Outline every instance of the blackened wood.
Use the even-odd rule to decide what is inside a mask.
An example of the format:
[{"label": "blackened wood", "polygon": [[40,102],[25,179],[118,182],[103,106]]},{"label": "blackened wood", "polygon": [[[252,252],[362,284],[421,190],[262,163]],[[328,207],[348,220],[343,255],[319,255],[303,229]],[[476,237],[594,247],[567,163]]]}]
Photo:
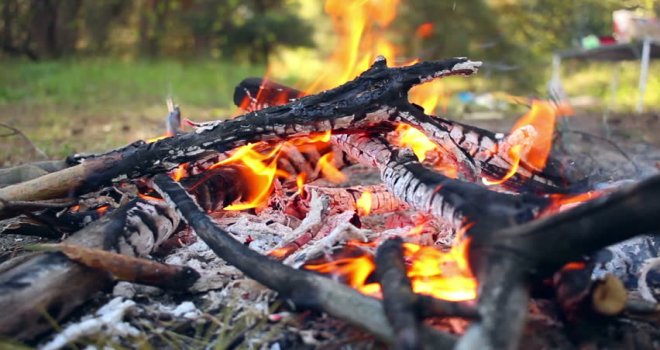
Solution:
[{"label": "blackened wood", "polygon": [[185,291],[193,285],[200,277],[198,272],[187,266],[166,264],[148,259],[129,256],[100,249],[85,247],[78,245],[60,243],[62,244],[40,244],[34,247],[39,250],[61,252],[69,259],[87,267],[109,273],[114,280],[143,284],[171,290]]},{"label": "blackened wood", "polygon": [[489,264],[481,264],[474,274],[479,282],[478,297],[478,309],[480,316],[479,321],[473,322],[460,339],[455,349],[459,350],[482,349],[512,350],[517,348],[525,325],[528,309],[529,294],[521,261],[510,256],[505,252],[489,252],[490,254],[483,258]]},{"label": "blackened wood", "polygon": [[476,72],[480,64],[460,57],[443,61],[424,62],[404,67],[388,68],[384,59],[378,59],[370,68],[355,79],[334,89],[314,95],[306,96],[285,105],[272,107],[250,113],[228,120],[199,124],[194,132],[178,135],[147,144],[142,142],[102,156],[85,159],[82,164],[26,182],[0,189],[0,198],[7,200],[32,200],[62,197],[72,192],[84,193],[114,181],[157,173],[172,169],[182,163],[195,160],[212,152],[223,152],[250,142],[280,140],[286,137],[303,136],[313,132],[354,130],[367,127],[394,118],[391,104],[395,101],[404,101],[409,89],[416,85],[429,80],[450,75],[469,75]]},{"label": "blackened wood", "polygon": [[[98,291],[106,290],[112,286],[112,279],[107,273],[86,267],[71,261],[60,253],[49,252],[35,256],[3,272],[0,276],[0,309],[12,311],[0,313],[0,335],[17,339],[29,339],[48,330],[53,326],[47,317],[59,322]],[[134,200],[84,228],[65,240],[66,243],[109,250],[129,255],[144,256],[172,233],[178,224],[179,219],[169,207],[138,200]]]},{"label": "blackened wood", "polygon": [[[433,140],[462,165],[459,170],[465,176],[473,181],[480,182],[482,176],[499,179],[505,176],[514,162],[506,151],[500,151],[501,144],[507,137],[503,134],[497,134],[488,130],[457,122],[437,116],[426,115],[421,108],[406,101],[398,101],[392,104],[396,109],[397,120],[414,125],[422,130]],[[520,161],[518,171],[500,186],[518,192],[551,193],[560,193],[569,191],[575,179],[569,178],[558,160],[550,156],[544,169],[536,169],[524,161]],[[304,95],[301,91],[267,80],[256,78],[247,78],[235,87],[234,101],[236,105],[247,111],[252,111],[271,106],[280,105]],[[283,100],[281,96],[288,96]]]},{"label": "blackened wood", "polygon": [[535,214],[548,204],[548,200],[532,195],[514,195],[490,191],[481,185],[450,178],[436,171],[426,168],[410,151],[391,146],[379,136],[362,134],[332,136],[332,140],[349,155],[364,165],[376,167],[380,170],[383,181],[393,194],[417,210],[428,212],[439,219],[452,223],[456,229],[470,223],[470,235],[488,235],[494,230],[519,224],[533,219]]},{"label": "blackened wood", "polygon": [[570,210],[545,218],[498,230],[489,235],[475,235],[470,243],[469,254],[471,267],[479,282],[479,299],[478,306],[481,316],[481,321],[473,324],[460,340],[459,349],[481,348],[487,349],[513,349],[517,347],[527,312],[528,289],[526,285],[531,277],[544,277],[553,273],[562,266],[614,243],[648,232],[657,232],[660,228],[660,220],[656,219],[660,208],[660,175],[656,175],[633,186],[590,201]]},{"label": "blackened wood", "polygon": [[249,112],[273,106],[285,104],[297,99],[305,95],[302,91],[265,79],[254,77],[243,79],[235,88],[233,99],[235,105],[244,110]]},{"label": "blackened wood", "polygon": [[[377,300],[363,295],[347,286],[308,271],[294,269],[256,252],[237,241],[227,232],[218,227],[199,207],[180,185],[165,175],[159,174],[153,178],[155,187],[171,204],[175,206],[182,217],[218,256],[260,283],[278,292],[282,298],[289,299],[296,307],[320,310],[370,332],[379,339],[389,343],[394,341],[392,329],[385,316],[381,303]],[[421,332],[424,344],[431,344],[426,348],[447,349],[454,345],[455,338],[423,325]]]},{"label": "blackened wood", "polygon": [[408,277],[403,255],[403,241],[399,236],[383,242],[378,248],[375,259],[376,265],[376,275],[381,287],[383,298],[383,307],[386,315],[395,333],[395,341],[391,346],[395,349],[416,349],[420,348],[419,328],[421,323],[417,307],[418,298],[412,289],[411,281]]},{"label": "blackened wood", "polygon": [[641,234],[660,231],[660,221],[656,215],[660,210],[660,175],[656,175],[636,184],[584,203],[572,209],[544,218],[495,232],[492,236],[473,240],[471,247],[471,254],[479,255],[482,250],[499,251],[507,251],[525,261],[524,265],[532,273],[542,276],[548,276],[568,262],[580,260],[582,256],[591,254],[602,248]]}]

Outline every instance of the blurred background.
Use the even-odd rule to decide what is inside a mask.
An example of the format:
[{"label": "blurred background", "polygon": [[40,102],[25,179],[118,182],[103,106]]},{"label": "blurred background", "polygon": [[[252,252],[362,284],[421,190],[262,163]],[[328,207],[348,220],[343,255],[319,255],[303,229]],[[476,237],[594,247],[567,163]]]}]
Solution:
[{"label": "blurred background", "polygon": [[[107,150],[135,140],[156,137],[164,132],[165,98],[172,97],[181,107],[184,117],[196,120],[228,118],[237,113],[231,102],[235,85],[247,76],[265,76],[313,92],[340,84],[358,74],[378,54],[385,54],[392,65],[403,64],[417,58],[426,60],[462,56],[486,62],[477,77],[447,79],[430,92],[441,100],[433,109],[454,118],[469,118],[479,112],[492,118],[520,114],[511,96],[547,97],[554,52],[578,48],[587,49],[640,39],[620,32],[613,20],[613,12],[626,9],[631,16],[653,24],[660,7],[657,1],[649,0],[455,0],[362,0],[358,1],[286,0],[135,0],[0,0],[0,122],[14,129],[0,130],[0,166],[27,160],[21,152],[28,138],[49,157],[60,157],[75,153]],[[640,71],[639,60],[603,63],[580,60],[564,60],[560,70],[565,97],[587,113],[617,113],[635,115]],[[651,60],[647,91],[643,100],[646,111],[660,110],[660,64]],[[612,88],[614,66],[616,89]],[[644,35],[656,35],[653,29]]]}]

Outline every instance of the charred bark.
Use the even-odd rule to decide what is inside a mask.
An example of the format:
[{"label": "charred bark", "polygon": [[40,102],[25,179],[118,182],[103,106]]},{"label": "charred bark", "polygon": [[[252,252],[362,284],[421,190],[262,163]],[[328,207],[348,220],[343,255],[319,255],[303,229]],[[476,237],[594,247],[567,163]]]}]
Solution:
[{"label": "charred bark", "polygon": [[228,120],[198,124],[195,132],[170,137],[148,144],[142,142],[96,158],[87,159],[81,164],[34,180],[0,189],[0,198],[7,200],[31,200],[57,198],[72,193],[83,193],[114,181],[162,172],[173,168],[182,163],[192,161],[213,152],[223,152],[251,142],[280,140],[285,137],[302,136],[315,132],[334,130],[341,132],[348,128],[355,130],[384,121],[392,117],[390,101],[404,99],[408,90],[413,86],[432,79],[450,75],[468,75],[475,72],[481,63],[458,58],[444,61],[426,62],[399,68],[388,68],[384,59],[377,60],[372,67],[354,80],[336,88],[316,95],[307,96],[282,106],[272,107]]},{"label": "charred bark", "polygon": [[[459,169],[463,175],[473,181],[480,181],[481,175],[499,179],[505,176],[514,163],[505,148],[506,136],[483,129],[449,120],[438,116],[426,115],[420,107],[409,103],[407,100],[396,100],[390,105],[396,109],[393,113],[396,117],[394,121],[409,123],[425,131],[427,135],[449,154],[453,155],[456,161],[463,166]],[[569,191],[573,181],[567,177],[558,161],[550,157],[544,169],[537,169],[522,160],[517,172],[503,183],[502,187],[520,192],[549,193],[560,193]],[[247,111],[252,111],[271,106],[281,105],[304,96],[303,92],[271,81],[258,78],[247,78],[237,85],[234,94],[234,104]]]},{"label": "charred bark", "polygon": [[386,315],[395,333],[395,339],[392,348],[397,349],[416,349],[420,348],[419,328],[421,323],[420,316],[416,307],[418,296],[413,292],[411,282],[407,275],[403,254],[403,240],[398,237],[386,241],[379,246],[376,255],[376,276],[380,283],[383,296],[383,307]]},{"label": "charred bark", "polygon": [[[51,328],[50,319],[60,322],[75,309],[90,298],[95,292],[108,289],[112,286],[112,277],[105,272],[83,266],[70,260],[61,253],[50,252],[40,254],[9,269],[0,275],[0,308],[11,311],[0,314],[0,335],[17,339],[29,339]],[[134,200],[81,230],[67,239],[64,243],[107,250],[133,256],[145,256],[172,233],[178,225],[179,219],[172,210],[165,206],[140,200]]]},{"label": "charred bark", "polygon": [[523,224],[502,229],[486,235],[475,235],[470,245],[469,254],[472,268],[479,282],[479,308],[482,320],[471,326],[459,343],[459,348],[512,349],[517,347],[527,312],[528,291],[526,286],[532,278],[547,277],[566,264],[614,243],[630,238],[636,235],[660,230],[660,222],[654,214],[660,211],[660,202],[656,200],[660,194],[660,176],[655,176],[633,186],[585,203],[577,207],[555,215]]},{"label": "charred bark", "polygon": [[[302,270],[297,270],[261,255],[232,238],[230,234],[216,226],[204,213],[181,186],[165,175],[159,174],[154,177],[154,184],[159,192],[176,208],[182,217],[208,245],[217,255],[250,277],[279,293],[281,297],[291,301],[298,307],[320,310],[370,332],[377,338],[391,344],[394,340],[392,330],[386,319],[380,301],[363,295],[351,288],[316,274]],[[427,326],[422,326],[421,333],[423,344],[432,344],[427,348],[451,348],[456,340],[451,336],[437,331]]]},{"label": "charred bark", "polygon": [[469,230],[472,235],[489,233],[494,230],[519,224],[533,219],[536,213],[549,203],[545,199],[531,195],[513,195],[490,191],[480,185],[450,178],[425,167],[408,151],[393,147],[377,136],[360,134],[334,136],[332,140],[348,154],[363,164],[379,168],[385,184],[396,197],[418,210],[428,212],[437,218],[453,224],[457,229],[468,223],[474,226]]}]

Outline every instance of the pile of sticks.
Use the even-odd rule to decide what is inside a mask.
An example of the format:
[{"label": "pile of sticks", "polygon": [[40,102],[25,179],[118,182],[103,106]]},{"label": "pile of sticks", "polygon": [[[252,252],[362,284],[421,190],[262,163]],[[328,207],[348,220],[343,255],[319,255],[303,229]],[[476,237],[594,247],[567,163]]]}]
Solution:
[{"label": "pile of sticks", "polygon": [[[502,178],[516,163],[509,157],[507,137],[425,113],[407,100],[408,91],[417,84],[451,75],[472,75],[481,63],[459,58],[390,68],[381,57],[370,68],[354,80],[331,90],[308,96],[279,85],[291,97],[279,105],[258,103],[242,106],[251,111],[237,118],[194,125],[195,132],[179,133],[152,143],[138,142],[104,154],[70,157],[66,167],[37,178],[0,188],[0,218],[10,218],[60,203],[63,198],[83,198],[108,186],[134,186],[133,197],[125,193],[112,212],[68,238],[66,243],[140,257],[145,255],[177,230],[181,218],[217,255],[298,308],[320,310],[363,329],[396,348],[517,349],[527,316],[530,287],[560,271],[566,264],[578,261],[602,248],[640,234],[658,232],[660,221],[653,215],[660,212],[660,175],[560,213],[539,218],[539,213],[550,206],[548,195],[575,191],[576,181],[564,178],[560,163],[551,158],[543,170],[521,161],[515,174],[500,186],[508,192],[493,191],[480,183],[481,177]],[[479,284],[477,305],[445,301],[414,293],[406,276],[401,239],[387,240],[378,248],[376,277],[382,288],[383,300],[368,297],[344,285],[310,271],[296,269],[250,249],[214,223],[207,213],[235,201],[241,190],[241,179],[231,167],[211,170],[202,176],[213,179],[215,190],[203,192],[193,177],[176,182],[166,173],[184,163],[195,164],[255,141],[271,144],[331,129],[333,146],[354,161],[377,169],[388,193],[397,199],[393,207],[408,206],[462,229],[469,223],[469,262]],[[56,251],[29,257],[0,269],[0,304],[8,308],[26,307],[19,318],[0,320],[0,334],[25,340],[49,327],[40,309],[59,321],[96,291],[104,289],[118,273],[99,272],[87,263],[75,264],[61,246]],[[421,130],[442,149],[443,155],[459,171],[459,179],[448,177],[420,162],[409,150],[393,146],[384,135],[402,122]],[[430,317],[460,317],[471,321],[471,326],[460,338],[433,328],[421,321]],[[179,287],[184,289],[196,279],[194,271],[178,267],[169,277],[185,281]],[[238,100],[254,95],[254,87],[263,88],[263,82],[247,81],[237,89]],[[33,276],[48,273],[53,285],[43,285],[43,279]],[[80,293],[73,303],[64,299],[72,293]],[[85,282],[59,287],[74,278]],[[144,195],[163,197],[165,202],[150,199]],[[132,276],[137,282],[146,280],[140,276]],[[217,193],[218,198],[209,198],[208,193]]]}]

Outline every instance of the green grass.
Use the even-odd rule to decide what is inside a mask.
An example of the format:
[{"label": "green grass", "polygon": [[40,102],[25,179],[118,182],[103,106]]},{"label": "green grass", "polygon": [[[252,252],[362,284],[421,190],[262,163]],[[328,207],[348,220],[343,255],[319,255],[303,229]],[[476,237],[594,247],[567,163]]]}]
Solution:
[{"label": "green grass", "polygon": [[[166,112],[165,99],[171,95],[181,107],[184,118],[195,120],[209,120],[230,117],[235,109],[232,102],[234,86],[244,78],[250,76],[262,76],[265,68],[209,60],[184,62],[170,60],[148,61],[122,61],[106,59],[77,60],[44,62],[32,62],[21,60],[5,60],[0,65],[0,121],[21,130],[51,157],[63,157],[75,152],[97,152],[114,148],[141,139],[163,135]],[[29,161],[25,151],[26,146],[18,137],[0,138],[0,166]]]},{"label": "green grass", "polygon": [[[612,107],[614,111],[625,112],[634,111],[638,100],[638,90],[640,69],[638,60],[633,62],[577,64],[573,62],[563,63],[562,81],[568,95],[572,97],[581,96],[590,96],[595,98],[597,103],[592,109],[603,110],[609,107],[612,101],[611,86],[611,81],[617,69],[619,69],[618,86]],[[652,62],[649,69],[648,81],[644,101],[645,109],[655,111],[660,110],[660,62]]]},{"label": "green grass", "polygon": [[55,105],[79,109],[92,110],[100,106],[114,105],[131,106],[142,106],[162,103],[167,96],[172,95],[181,105],[189,105],[201,108],[228,108],[231,104],[234,86],[245,77],[253,75],[263,75],[264,69],[260,67],[253,67],[213,61],[189,62],[165,61],[142,61],[126,62],[98,59],[56,62],[47,62],[5,61],[0,66],[0,105],[15,104],[40,104]]}]

